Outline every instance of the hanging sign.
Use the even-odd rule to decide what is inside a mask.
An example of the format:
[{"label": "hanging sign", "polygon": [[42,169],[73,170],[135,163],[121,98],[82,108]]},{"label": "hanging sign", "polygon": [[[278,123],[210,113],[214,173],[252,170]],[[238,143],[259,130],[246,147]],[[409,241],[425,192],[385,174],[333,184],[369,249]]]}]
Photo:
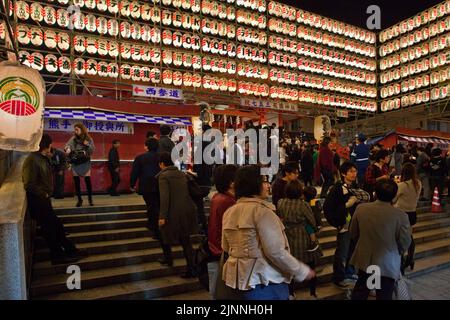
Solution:
[{"label": "hanging sign", "polygon": [[175,89],[155,87],[137,85],[133,85],[133,96],[149,97],[156,98],[168,99],[179,100],[183,100],[183,91],[179,89]]},{"label": "hanging sign", "polygon": [[44,118],[44,131],[55,131],[74,132],[74,125],[81,122],[88,128],[89,132],[112,133],[121,134],[134,134],[134,128],[132,123],[121,122],[101,121],[93,121],[85,120],[81,121],[76,119],[62,119]]}]

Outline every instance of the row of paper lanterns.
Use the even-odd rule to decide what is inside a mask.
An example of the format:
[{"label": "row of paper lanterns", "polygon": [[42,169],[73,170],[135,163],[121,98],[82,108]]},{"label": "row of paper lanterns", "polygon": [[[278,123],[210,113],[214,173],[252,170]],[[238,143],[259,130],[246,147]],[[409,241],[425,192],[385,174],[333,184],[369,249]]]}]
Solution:
[{"label": "row of paper lanterns", "polygon": [[380,74],[380,82],[383,84],[403,78],[432,69],[446,65],[448,62],[446,53],[442,53],[429,58],[425,58],[419,61],[414,62],[407,64],[405,64],[400,67]]},{"label": "row of paper lanterns", "polygon": [[286,68],[297,68],[301,71],[307,71],[315,73],[324,74],[355,81],[366,82],[372,84],[376,83],[376,77],[375,73],[368,73],[352,70],[342,66],[335,66],[303,58],[299,58],[294,55],[289,55],[271,51],[268,56],[269,64]]},{"label": "row of paper lanterns", "polygon": [[360,41],[365,42],[371,44],[375,44],[376,40],[376,36],[374,32],[372,32],[341,22],[320,16],[316,14],[312,13],[299,9],[297,9],[297,22],[301,24],[305,24],[316,28],[331,32]]},{"label": "row of paper lanterns", "polygon": [[393,96],[401,93],[405,93],[409,91],[413,91],[420,88],[429,86],[430,84],[433,85],[440,83],[445,82],[450,78],[450,68],[447,68],[438,72],[434,72],[429,75],[420,76],[403,81],[399,83],[388,86],[381,89],[381,97],[384,98]]},{"label": "row of paper lanterns", "polygon": [[328,61],[340,63],[374,71],[376,68],[376,62],[368,59],[362,58],[341,52],[335,51],[331,49],[320,47],[313,45],[295,41],[287,38],[271,35],[268,40],[269,48],[285,51],[285,52],[296,53]]},{"label": "row of paper lanterns", "polygon": [[299,90],[299,102],[306,102],[314,104],[339,107],[343,107],[353,109],[374,112],[377,110],[377,105],[376,101],[370,100],[363,100],[356,98],[346,96],[325,94],[311,91]]},{"label": "row of paper lanterns", "polygon": [[434,53],[445,48],[449,47],[450,41],[450,33],[449,35],[445,35],[435,39],[429,42],[417,45],[401,52],[396,54],[393,54],[388,57],[381,59],[380,64],[380,68],[382,71],[407,62],[413,61],[429,54],[430,53]]},{"label": "row of paper lanterns", "polygon": [[[149,28],[147,24],[142,25],[137,22],[133,22],[123,21],[119,23],[115,18],[108,19],[102,16],[97,16],[93,14],[76,13],[71,15],[66,9],[56,9],[50,6],[46,6],[42,11],[32,11],[31,16],[34,21],[41,23],[43,21],[49,25],[57,25],[64,28],[70,28],[71,22],[76,30],[85,30],[92,33],[97,32],[104,35],[109,34],[112,36],[117,36],[120,30],[122,37],[129,38],[131,37],[136,40],[140,39],[139,32],[145,28]],[[155,9],[152,16],[152,22],[157,24],[161,21],[164,26],[173,26],[177,28],[183,27],[185,29],[196,31],[202,30],[202,32],[214,35],[228,36],[230,38],[234,38],[236,33],[236,29],[234,24],[228,24],[223,21],[195,16],[178,12],[174,12],[167,10],[163,10],[161,19],[161,13]],[[28,20],[29,16],[26,3],[20,0],[16,6],[17,15],[20,20]],[[32,6],[37,5],[41,4],[33,2]]]},{"label": "row of paper lanterns", "polygon": [[413,94],[402,96],[403,97],[384,101],[381,102],[381,111],[384,112],[389,111],[403,107],[406,107],[423,103],[426,103],[430,101],[435,101],[440,99],[444,99],[448,97],[448,92],[450,88],[450,85],[446,85],[434,88],[430,90],[426,90]]},{"label": "row of paper lanterns", "polygon": [[236,33],[236,39],[239,41],[263,46],[267,44],[267,36],[266,32],[261,31],[257,31],[253,29],[244,27],[238,27]]},{"label": "row of paper lanterns", "polygon": [[367,45],[351,40],[347,38],[343,38],[339,36],[327,34],[320,31],[316,30],[306,27],[298,27],[297,32],[297,37],[302,39],[315,42],[320,44],[324,44],[333,47],[346,50],[346,51],[353,52],[370,57],[376,57],[376,52],[374,45]]},{"label": "row of paper lanterns", "polygon": [[[161,23],[166,26],[182,27],[186,29],[198,30],[200,17],[177,11],[173,11],[168,9],[161,9],[157,7],[152,7],[147,4],[140,7],[138,2],[138,6],[132,4],[126,6],[122,6],[122,16],[130,16],[130,6],[132,10],[131,17],[135,19],[141,18],[144,21],[150,21],[154,23]],[[44,22],[50,25],[56,24],[58,19],[67,19],[66,9],[58,9],[51,6],[43,6],[39,3],[35,2],[30,5],[24,1],[18,1],[15,6],[15,12],[19,19],[24,20],[32,19],[37,22]],[[222,20],[236,21],[239,23],[250,25],[265,30],[267,21],[265,15],[241,9],[236,10],[234,7],[224,5],[226,10],[219,14],[211,16],[217,17]],[[78,29],[85,28],[80,24],[87,19],[86,26],[86,30],[94,32],[95,24],[97,17],[93,14],[85,14],[80,12],[72,13],[73,20],[81,21]],[[209,7],[202,7],[203,13],[209,14]],[[204,32],[208,31],[208,28],[203,28]],[[211,20],[208,17],[203,19]],[[126,7],[128,11],[124,11]]]},{"label": "row of paper lanterns", "polygon": [[330,49],[309,44],[283,37],[272,35],[270,35],[268,39],[269,48],[287,52],[294,53],[328,61],[346,64],[360,68],[375,71],[376,69],[376,62],[370,59],[362,58],[358,56],[337,51]]},{"label": "row of paper lanterns", "polygon": [[431,37],[444,33],[446,31],[450,30],[450,16],[443,20],[438,22],[429,27],[427,26],[413,33],[390,42],[380,47],[380,56],[383,57],[394,52],[404,49],[418,43],[426,40]]},{"label": "row of paper lanterns", "polygon": [[[243,81],[238,82],[233,79],[227,79],[206,75],[202,77],[200,74],[183,73],[179,71],[164,70],[161,74],[160,68],[152,68],[133,65],[123,64],[119,66],[117,63],[98,62],[93,59],[86,60],[78,58],[71,62],[70,58],[63,56],[59,58],[52,54],[50,54],[45,57],[39,52],[29,53],[21,50],[19,57],[21,62],[37,70],[43,70],[43,68],[52,73],[59,71],[64,74],[69,74],[73,70],[78,75],[87,75],[115,78],[120,77],[125,80],[142,81],[146,82],[170,84],[196,87],[202,87],[206,89],[235,92],[237,87],[238,93],[258,96],[284,99],[295,101],[299,100],[299,91],[295,89],[282,87],[273,86],[269,88],[267,84],[261,84]],[[360,100],[336,96],[331,96],[343,101],[341,106],[346,106],[345,103],[351,102],[350,106],[363,104]],[[334,98],[329,100],[331,106],[334,99]],[[326,104],[328,98],[324,98],[324,104]],[[335,104],[339,107],[339,101]]]},{"label": "row of paper lanterns", "polygon": [[391,39],[403,34],[410,32],[419,27],[433,21],[450,13],[450,0],[448,0],[432,8],[426,10],[420,13],[415,16],[401,22],[381,32],[379,36],[380,42],[383,43]]},{"label": "row of paper lanterns", "polygon": [[269,72],[269,80],[278,82],[282,84],[295,85],[314,88],[324,90],[336,91],[341,93],[350,94],[371,98],[376,98],[377,92],[376,88],[345,82],[338,80],[312,76],[293,72],[276,69],[271,69]]},{"label": "row of paper lanterns", "polygon": [[267,21],[265,15],[261,15],[258,13],[253,12],[239,9],[236,13],[236,22],[244,24],[249,25],[253,27],[257,27],[260,29],[265,29],[267,24]]},{"label": "row of paper lanterns", "polygon": [[268,13],[277,17],[290,20],[291,21],[295,21],[296,19],[297,10],[293,7],[273,1],[269,1],[267,8]]}]

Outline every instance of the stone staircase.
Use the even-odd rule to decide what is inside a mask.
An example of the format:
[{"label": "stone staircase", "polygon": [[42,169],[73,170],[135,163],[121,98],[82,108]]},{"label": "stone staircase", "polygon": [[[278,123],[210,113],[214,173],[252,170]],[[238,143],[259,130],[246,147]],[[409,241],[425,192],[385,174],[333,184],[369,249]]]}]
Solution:
[{"label": "stone staircase", "polygon": [[[79,248],[86,249],[90,255],[76,263],[81,269],[81,290],[68,291],[66,284],[67,278],[66,265],[52,266],[42,238],[36,238],[35,243],[33,278],[30,291],[31,299],[209,299],[209,295],[195,279],[184,280],[178,276],[184,271],[185,263],[181,247],[173,247],[174,259],[174,267],[161,266],[156,260],[163,256],[158,242],[152,239],[145,227],[146,221],[145,208],[141,205],[135,206],[111,206],[87,208],[55,209],[64,224],[69,235]],[[418,217],[418,222],[413,228],[416,245],[416,259],[415,270],[409,273],[410,278],[441,268],[450,267],[450,211],[439,213],[430,213],[430,207],[421,202]],[[344,299],[346,292],[331,284],[332,263],[336,242],[336,229],[325,225],[320,234],[320,241],[324,255],[321,259],[318,269],[318,298],[331,299]],[[308,289],[299,288],[297,299],[309,299]],[[205,209],[209,210],[207,204]]]}]

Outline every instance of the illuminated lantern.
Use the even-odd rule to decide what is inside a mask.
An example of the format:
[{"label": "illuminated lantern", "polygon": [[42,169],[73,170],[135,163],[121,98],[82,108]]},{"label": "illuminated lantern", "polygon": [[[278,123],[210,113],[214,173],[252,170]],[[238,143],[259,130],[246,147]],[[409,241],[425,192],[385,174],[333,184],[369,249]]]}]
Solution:
[{"label": "illuminated lantern", "polygon": [[203,70],[207,71],[211,70],[211,58],[208,56],[206,56],[202,58],[202,66]]},{"label": "illuminated lantern", "polygon": [[162,59],[164,64],[168,65],[172,64],[172,58],[173,54],[172,51],[168,50],[163,50],[162,53]]},{"label": "illuminated lantern", "polygon": [[57,45],[60,50],[65,51],[69,49],[70,47],[70,38],[68,34],[64,32],[59,32],[56,38],[54,39],[57,41]]},{"label": "illuminated lantern", "polygon": [[36,27],[31,27],[29,33],[28,33],[31,38],[31,43],[35,46],[41,46],[43,43],[43,33],[41,29]]},{"label": "illuminated lantern", "polygon": [[117,63],[109,63],[107,68],[108,72],[108,77],[113,78],[118,78],[119,74],[119,68]]},{"label": "illuminated lantern", "polygon": [[152,50],[151,48],[150,55],[151,61],[155,64],[159,64],[161,60],[161,52],[159,48],[153,48]]},{"label": "illuminated lantern", "polygon": [[120,46],[120,50],[121,56],[122,58],[127,60],[131,58],[131,44],[129,43],[121,43]]},{"label": "illuminated lantern", "polygon": [[[148,47],[144,46],[141,51],[141,58],[144,62],[148,62],[151,61],[151,57],[152,53],[150,52],[153,50]],[[153,57],[154,55],[154,50],[153,52]]]},{"label": "illuminated lantern", "polygon": [[172,35],[172,42],[175,47],[181,47],[182,45],[182,39],[183,35],[179,32],[174,32]]},{"label": "illuminated lantern", "polygon": [[69,74],[71,71],[71,62],[69,58],[64,56],[63,56],[58,59],[58,63],[59,69],[62,74]]},{"label": "illuminated lantern", "polygon": [[[16,35],[15,35],[17,38],[19,43],[24,45],[28,45],[30,43],[30,39],[31,40],[29,35],[30,31],[28,27],[24,25],[17,25]],[[56,43],[55,39],[56,35],[53,31],[53,42],[55,43],[55,47],[56,47]],[[50,43],[50,42],[45,41],[47,39],[44,39],[45,43],[48,48]],[[4,39],[4,37],[0,37],[0,38]],[[3,23],[1,25],[3,28]]]},{"label": "illuminated lantern", "polygon": [[163,25],[170,26],[172,22],[172,15],[170,11],[168,10],[163,10],[162,13],[162,21]]},{"label": "illuminated lantern", "polygon": [[192,85],[192,74],[190,73],[184,73],[182,79],[183,85],[187,87],[191,87]]},{"label": "illuminated lantern", "polygon": [[124,21],[120,23],[120,33],[123,38],[128,39],[131,37],[131,28],[129,23],[125,21]]},{"label": "illuminated lantern", "polygon": [[142,20],[146,21],[150,21],[151,19],[151,13],[153,9],[153,7],[150,7],[150,5],[146,3],[140,7],[140,15],[142,19]]},{"label": "illuminated lantern", "polygon": [[120,75],[122,79],[127,80],[131,79],[131,66],[127,64],[122,64],[120,68]]},{"label": "illuminated lantern", "polygon": [[159,8],[157,7],[153,7],[150,12],[152,22],[155,23],[159,23],[161,20],[161,12]]},{"label": "illuminated lantern", "polygon": [[161,73],[160,69],[156,68],[153,68],[151,71],[151,81],[154,83],[160,83],[161,81]]},{"label": "illuminated lantern", "polygon": [[98,75],[102,77],[107,77],[108,75],[108,63],[102,61],[100,62],[99,62],[97,66],[98,70]]},{"label": "illuminated lantern", "polygon": [[133,65],[131,69],[131,76],[133,81],[140,81],[141,79],[141,71],[140,66]]},{"label": "illuminated lantern", "polygon": [[160,43],[161,41],[161,32],[159,28],[152,28],[150,32],[151,40],[152,43]]},{"label": "illuminated lantern", "polygon": [[428,102],[430,99],[430,93],[427,89],[426,91],[423,91],[422,94],[422,98],[423,102]]},{"label": "illuminated lantern", "polygon": [[191,0],[181,0],[181,7],[184,9],[190,9],[191,7]]},{"label": "illuminated lantern", "polygon": [[140,70],[140,80],[144,82],[149,82],[150,80],[150,75],[151,71],[150,68],[146,67],[141,67]]},{"label": "illuminated lantern", "polygon": [[193,55],[192,60],[192,67],[196,70],[200,70],[201,68],[201,57],[198,55]]},{"label": "illuminated lantern", "polygon": [[109,12],[113,14],[117,14],[119,11],[119,9],[118,0],[106,0],[107,4],[107,8]]},{"label": "illuminated lantern", "polygon": [[163,44],[168,45],[170,45],[172,42],[172,32],[169,30],[163,30],[162,35],[162,40]]},{"label": "illuminated lantern", "polygon": [[131,38],[135,40],[140,40],[141,36],[141,26],[137,23],[133,23],[130,27]]},{"label": "illuminated lantern", "polygon": [[131,56],[132,60],[137,61],[139,61],[141,58],[141,51],[143,51],[142,47],[137,45],[136,45],[132,47],[131,48]]},{"label": "illuminated lantern", "polygon": [[30,8],[28,4],[24,1],[17,1],[15,4],[15,12],[18,18],[22,20],[28,20],[28,19],[30,15]]},{"label": "illuminated lantern", "polygon": [[94,38],[92,38],[88,37],[86,41],[86,51],[90,54],[96,54],[97,52],[97,40]]},{"label": "illuminated lantern", "polygon": [[112,58],[118,57],[119,53],[118,45],[116,41],[110,41],[108,44],[108,53]]},{"label": "illuminated lantern", "polygon": [[192,85],[194,88],[198,88],[201,87],[202,82],[202,78],[201,75],[197,74],[194,73],[192,77]]},{"label": "illuminated lantern", "polygon": [[49,25],[54,25],[56,22],[56,11],[53,7],[47,6],[44,9],[44,21]]},{"label": "illuminated lantern", "polygon": [[109,35],[115,37],[119,34],[119,25],[118,21],[114,19],[109,19],[108,22],[107,26],[108,32]]},{"label": "illuminated lantern", "polygon": [[55,55],[51,54],[47,55],[46,55],[44,63],[45,63],[45,67],[47,71],[51,73],[55,73],[58,69],[58,60]]},{"label": "illuminated lantern", "polygon": [[137,19],[141,17],[141,7],[138,1],[133,1],[130,5],[130,14],[132,18]]},{"label": "illuminated lantern", "polygon": [[68,12],[64,9],[58,9],[56,13],[56,21],[58,25],[59,26],[63,28],[68,28],[70,23],[70,17]]},{"label": "illuminated lantern", "polygon": [[76,58],[73,63],[73,67],[75,74],[80,75],[82,75],[81,76],[86,74],[86,61],[82,58]]},{"label": "illuminated lantern", "polygon": [[88,14],[85,18],[85,27],[87,31],[91,32],[95,32],[96,30],[96,18],[94,15],[90,14]]},{"label": "illuminated lantern", "polygon": [[230,92],[236,92],[237,88],[237,81],[233,79],[228,79],[227,84],[229,93]]},{"label": "illuminated lantern", "polygon": [[108,23],[107,19],[103,17],[100,17],[96,19],[96,28],[99,34],[104,35],[108,33]]},{"label": "illuminated lantern", "polygon": [[172,16],[173,26],[177,28],[181,27],[182,23],[182,16],[180,12],[173,12]]},{"label": "illuminated lantern", "polygon": [[431,100],[435,100],[439,99],[440,91],[440,89],[438,88],[434,88],[433,90],[432,88],[431,95]]},{"label": "illuminated lantern", "polygon": [[192,66],[192,55],[187,53],[186,53],[182,54],[182,56],[183,66],[187,68],[191,68]]},{"label": "illuminated lantern", "polygon": [[176,66],[181,66],[183,63],[183,56],[182,52],[179,52],[177,51],[173,53],[173,64]]},{"label": "illuminated lantern", "polygon": [[33,2],[30,7],[30,13],[32,20],[36,21],[37,22],[42,22],[44,17],[44,11],[43,6],[36,2]]}]

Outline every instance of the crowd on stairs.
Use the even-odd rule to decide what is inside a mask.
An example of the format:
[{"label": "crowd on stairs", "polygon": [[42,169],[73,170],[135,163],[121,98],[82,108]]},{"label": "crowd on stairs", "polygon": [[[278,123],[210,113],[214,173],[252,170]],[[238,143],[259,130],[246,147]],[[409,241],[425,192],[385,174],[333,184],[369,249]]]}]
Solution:
[{"label": "crowd on stairs", "polygon": [[[396,146],[393,152],[376,145],[371,151],[362,134],[358,135],[349,160],[341,159],[330,148],[330,140],[326,137],[319,146],[284,137],[280,142],[285,151],[279,153],[286,157],[272,181],[260,174],[260,166],[243,163],[211,166],[204,164],[194,166],[193,171],[180,170],[174,163],[170,153],[175,145],[170,139],[170,127],[162,126],[160,139],[150,131],[144,144],[148,150],[135,158],[130,179],[130,190],[139,192],[147,206],[148,228],[163,250],[161,265],[173,266],[172,245],[181,244],[187,266],[182,278],[194,278],[208,275],[208,285],[211,296],[216,299],[252,300],[256,299],[285,300],[295,298],[296,283],[308,281],[311,296],[316,297],[316,265],[323,253],[318,238],[322,224],[322,217],[337,230],[337,243],[333,264],[333,284],[342,289],[353,285],[352,299],[367,299],[370,289],[367,284],[371,266],[378,266],[381,278],[381,287],[376,290],[377,299],[391,299],[407,268],[414,268],[414,243],[411,228],[417,221],[416,209],[419,199],[430,200],[433,186],[438,189],[439,197],[443,201],[445,183],[448,179],[450,154],[432,146],[425,148]],[[50,135],[44,134],[38,151],[29,155],[24,165],[23,178],[31,214],[41,227],[41,233],[49,248],[53,265],[76,262],[87,255],[68,239],[63,225],[54,212],[51,201],[53,193],[52,164],[55,155]],[[79,128],[65,150],[77,178],[84,177],[88,186],[90,168],[89,157],[95,145],[83,128]],[[120,141],[114,141],[110,157],[110,170],[113,184],[108,192],[116,197],[118,150]],[[203,233],[208,239],[198,250],[194,250],[190,236]],[[205,198],[212,194],[208,222],[203,209]],[[80,140],[82,152],[73,153],[78,147],[73,144],[74,139]],[[83,204],[77,187],[78,207]],[[207,254],[199,260],[200,249]],[[317,199],[317,185],[322,186]],[[93,205],[91,193],[88,201]]]}]

